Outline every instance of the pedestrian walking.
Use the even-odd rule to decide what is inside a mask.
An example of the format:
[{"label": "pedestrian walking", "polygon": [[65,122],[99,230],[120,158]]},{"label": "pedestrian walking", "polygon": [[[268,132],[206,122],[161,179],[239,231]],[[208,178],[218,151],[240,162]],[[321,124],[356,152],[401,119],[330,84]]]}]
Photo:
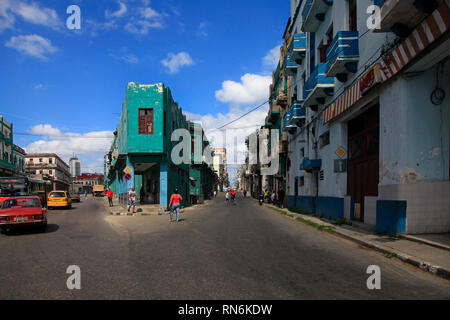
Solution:
[{"label": "pedestrian walking", "polygon": [[217,195],[217,191],[215,190],[214,190],[214,197],[215,199]]},{"label": "pedestrian walking", "polygon": [[136,199],[137,196],[134,188],[131,188],[131,189],[128,194],[128,201],[129,203],[128,208],[128,212],[130,212],[131,207],[132,209],[132,214],[135,215]]},{"label": "pedestrian walking", "polygon": [[107,194],[110,208],[111,207],[113,207],[113,201],[114,193],[110,190],[112,189],[108,189]]},{"label": "pedestrian walking", "polygon": [[169,205],[170,211],[170,222],[174,222],[173,218],[173,214],[175,210],[176,212],[176,221],[179,222],[180,211],[181,205],[181,201],[183,201],[183,199],[181,195],[179,194],[178,189],[175,189],[170,199]]},{"label": "pedestrian walking", "polygon": [[230,195],[230,194],[227,190],[226,195],[226,202],[228,206]]}]

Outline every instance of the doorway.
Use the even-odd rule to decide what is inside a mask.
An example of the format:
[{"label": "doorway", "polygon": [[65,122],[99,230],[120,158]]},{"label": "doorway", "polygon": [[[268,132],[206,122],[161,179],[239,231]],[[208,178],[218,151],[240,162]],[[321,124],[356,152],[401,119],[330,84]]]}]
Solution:
[{"label": "doorway", "polygon": [[350,121],[348,125],[348,171],[347,194],[353,197],[354,201],[354,220],[364,221],[364,199],[368,196],[378,196],[379,172],[379,125],[380,121],[379,112],[379,103],[356,118]]}]

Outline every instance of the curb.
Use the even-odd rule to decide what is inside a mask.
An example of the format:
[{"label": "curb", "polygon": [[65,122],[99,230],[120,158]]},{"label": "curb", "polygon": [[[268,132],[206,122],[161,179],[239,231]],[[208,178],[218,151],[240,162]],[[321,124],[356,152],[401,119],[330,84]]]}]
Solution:
[{"label": "curb", "polygon": [[400,238],[411,241],[427,245],[441,249],[445,250],[450,251],[450,246],[449,246],[432,241],[424,239],[419,238],[414,236],[406,235],[399,235]]},{"label": "curb", "polygon": [[[338,229],[340,227],[333,224],[334,230],[327,230],[326,232],[336,235],[351,241],[359,244],[365,247],[397,258],[404,262],[409,264],[422,270],[450,281],[450,271],[444,268],[405,253],[391,249],[386,248],[375,244],[352,236]],[[292,212],[287,209],[276,209],[281,210],[287,213],[292,214],[314,223],[318,222],[311,220],[309,216],[302,215],[294,212]],[[326,226],[330,226],[331,224],[322,221],[322,225]],[[271,207],[264,203],[264,207],[271,209]],[[297,221],[296,219],[291,217],[287,216],[289,218]],[[406,238],[405,238],[407,240],[411,240]]]}]

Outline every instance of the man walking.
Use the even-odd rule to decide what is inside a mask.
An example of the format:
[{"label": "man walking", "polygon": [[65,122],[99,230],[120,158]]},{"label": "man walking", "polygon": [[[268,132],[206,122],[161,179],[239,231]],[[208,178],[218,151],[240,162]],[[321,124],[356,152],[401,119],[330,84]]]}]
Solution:
[{"label": "man walking", "polygon": [[107,194],[110,208],[111,207],[113,207],[113,201],[114,193],[110,190],[112,189],[108,189]]},{"label": "man walking", "polygon": [[130,191],[128,195],[129,204],[128,208],[128,212],[130,212],[131,207],[132,208],[132,212],[133,216],[135,215],[136,199],[137,196],[135,190],[133,186]]}]

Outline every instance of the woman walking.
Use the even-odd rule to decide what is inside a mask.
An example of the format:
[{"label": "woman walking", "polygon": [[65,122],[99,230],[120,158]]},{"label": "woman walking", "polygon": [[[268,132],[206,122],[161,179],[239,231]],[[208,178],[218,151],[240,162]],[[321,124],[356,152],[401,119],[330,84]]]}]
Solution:
[{"label": "woman walking", "polygon": [[170,211],[170,222],[173,222],[173,212],[176,211],[176,221],[179,222],[179,217],[181,205],[181,201],[183,201],[183,199],[181,195],[179,194],[178,189],[175,189],[170,199],[169,205]]}]

